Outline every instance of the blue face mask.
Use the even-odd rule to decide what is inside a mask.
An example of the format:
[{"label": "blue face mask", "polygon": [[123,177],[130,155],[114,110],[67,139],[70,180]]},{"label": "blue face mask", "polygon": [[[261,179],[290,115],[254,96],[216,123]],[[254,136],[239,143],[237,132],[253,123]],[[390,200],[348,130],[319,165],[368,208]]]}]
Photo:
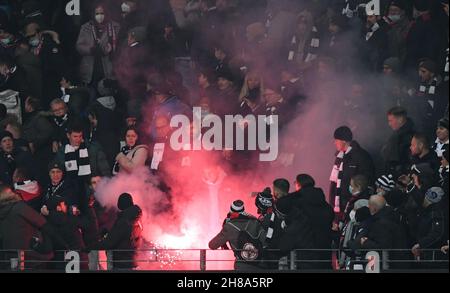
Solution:
[{"label": "blue face mask", "polygon": [[353,195],[353,191],[354,191],[352,186],[350,184],[348,190],[349,191],[351,195]]}]

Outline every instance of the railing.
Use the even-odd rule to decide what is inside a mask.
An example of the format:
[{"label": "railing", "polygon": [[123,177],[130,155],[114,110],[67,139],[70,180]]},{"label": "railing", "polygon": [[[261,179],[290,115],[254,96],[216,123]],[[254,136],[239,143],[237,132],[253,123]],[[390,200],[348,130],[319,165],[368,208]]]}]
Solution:
[{"label": "railing", "polygon": [[[193,271],[223,270],[228,271],[233,270],[233,266],[236,260],[232,251],[221,250],[191,249],[146,249],[133,251],[118,250],[110,251],[94,251],[91,257],[75,260],[71,259],[61,260],[44,260],[26,259],[26,254],[32,251],[18,250],[0,251],[0,254],[8,252],[10,256],[5,259],[0,259],[0,267],[4,271],[12,271],[21,272],[26,271],[49,270],[38,265],[59,265],[67,270],[67,265],[74,261],[87,267],[92,271],[110,271],[118,269],[113,266],[133,262],[139,265],[137,270],[156,271],[172,270]],[[250,265],[254,265],[256,270],[271,264],[272,268],[278,266],[278,270],[298,272],[304,271],[301,266],[305,264],[330,264],[330,269],[323,270],[324,272],[341,271],[355,271],[355,269],[338,268],[337,264],[340,253],[349,253],[351,250],[327,249],[304,249],[292,251],[288,256],[279,259],[250,261],[240,262]],[[448,272],[448,257],[439,250],[420,250],[427,255],[426,259],[413,258],[410,250],[391,249],[379,251],[379,266],[381,272],[394,272],[394,265],[405,264],[412,266],[408,271],[417,271],[424,270],[421,266],[427,266],[427,271],[433,270]],[[113,254],[121,252],[136,252],[137,257],[133,260],[129,259],[121,260],[113,259]],[[367,251],[359,251],[360,259],[353,260],[359,264],[361,271],[368,262],[365,258]],[[329,259],[314,259],[304,258],[305,255],[310,256],[318,253],[328,253],[334,256]],[[395,252],[407,254],[411,256],[406,259],[390,259],[389,255]],[[208,252],[225,256],[220,258],[208,258]],[[219,264],[223,267],[217,270],[215,264]],[[279,252],[274,249],[266,252]],[[189,266],[183,265],[190,262]],[[64,251],[64,256],[68,255]]]}]

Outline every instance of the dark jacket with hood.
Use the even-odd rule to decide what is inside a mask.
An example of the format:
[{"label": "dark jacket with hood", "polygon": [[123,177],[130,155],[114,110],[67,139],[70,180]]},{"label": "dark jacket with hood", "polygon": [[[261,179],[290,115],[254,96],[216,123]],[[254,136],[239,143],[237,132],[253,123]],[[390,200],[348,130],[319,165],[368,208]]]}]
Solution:
[{"label": "dark jacket with hood", "polygon": [[143,229],[141,218],[142,218],[142,211],[139,206],[135,205],[130,207],[119,213],[117,219],[112,228],[105,238],[94,246],[93,249],[114,250],[124,250],[114,252],[113,257],[113,267],[119,269],[132,269],[138,266],[135,260],[136,256],[136,250],[140,247],[142,240],[142,236],[141,236]]}]

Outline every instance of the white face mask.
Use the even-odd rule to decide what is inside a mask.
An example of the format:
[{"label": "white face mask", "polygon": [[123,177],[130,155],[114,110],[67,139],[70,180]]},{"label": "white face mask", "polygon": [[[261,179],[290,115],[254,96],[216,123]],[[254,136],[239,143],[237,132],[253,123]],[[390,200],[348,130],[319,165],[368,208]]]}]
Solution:
[{"label": "white face mask", "polygon": [[353,210],[349,213],[350,220],[354,221],[355,219],[356,212],[357,211]]},{"label": "white face mask", "polygon": [[37,37],[35,37],[29,40],[29,45],[33,47],[37,47],[39,45],[40,41],[41,40]]},{"label": "white face mask", "polygon": [[401,15],[397,14],[393,14],[395,15],[390,15],[388,16],[391,21],[395,23],[399,21],[400,21],[401,17]]},{"label": "white face mask", "polygon": [[105,19],[105,15],[103,14],[96,14],[95,17],[96,22],[100,24],[102,24],[103,23]]},{"label": "white face mask", "polygon": [[126,3],[122,3],[121,8],[122,12],[125,13],[129,13],[131,11],[131,7]]}]

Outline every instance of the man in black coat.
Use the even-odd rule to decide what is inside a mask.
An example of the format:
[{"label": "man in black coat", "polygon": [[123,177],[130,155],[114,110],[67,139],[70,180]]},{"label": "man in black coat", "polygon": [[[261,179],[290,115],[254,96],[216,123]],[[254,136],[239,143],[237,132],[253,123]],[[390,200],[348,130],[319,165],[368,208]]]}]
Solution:
[{"label": "man in black coat", "polygon": [[[367,233],[359,235],[356,238],[349,246],[353,249],[371,250],[396,249],[406,249],[406,236],[405,232],[399,224],[399,220],[396,213],[394,213],[392,208],[386,205],[386,201],[382,196],[374,195],[369,199],[369,209],[372,216],[369,224]],[[390,255],[390,259],[394,260],[399,257],[395,252],[394,255]]]},{"label": "man in black coat", "polygon": [[[424,260],[432,260],[433,258],[432,252],[423,252],[420,250],[433,249],[440,249],[445,244],[448,239],[448,209],[446,214],[444,211],[443,206],[441,205],[444,192],[441,187],[433,187],[426,192],[419,218],[417,229],[416,239],[417,243],[413,246],[411,251],[415,257],[420,257]],[[425,268],[448,268],[448,264],[436,263],[423,264],[422,265]],[[436,256],[437,259],[447,259],[439,251]]]},{"label": "man in black coat", "polygon": [[430,149],[430,145],[427,138],[424,134],[416,133],[413,137],[411,142],[411,146],[410,148],[412,157],[411,158],[411,165],[427,164],[436,172],[438,171],[440,164],[439,160],[437,156],[436,152]]},{"label": "man in black coat", "polygon": [[48,109],[50,101],[61,93],[59,84],[61,77],[66,75],[64,70],[67,70],[65,59],[60,47],[52,35],[42,32],[40,25],[34,22],[31,22],[24,27],[25,36],[28,40],[28,43],[30,47],[30,51],[39,59],[43,77],[43,85],[42,104],[46,110]]},{"label": "man in black coat", "polygon": [[[296,192],[286,196],[293,199],[293,204],[307,216],[312,230],[313,240],[313,249],[331,249],[332,235],[332,223],[334,219],[334,215],[332,207],[327,202],[322,189],[315,187],[315,181],[310,175],[304,174],[299,174],[296,179]],[[314,264],[314,268],[321,269],[331,269],[331,252],[315,252],[316,259],[330,262],[318,263]]]},{"label": "man in black coat", "polygon": [[385,168],[385,174],[393,174],[395,178],[403,174],[407,174],[409,172],[410,164],[410,149],[411,140],[415,132],[415,127],[413,121],[408,116],[406,109],[399,107],[393,107],[387,113],[389,125],[392,129],[394,131],[383,148],[382,152]]},{"label": "man in black coat", "polygon": [[[52,248],[51,241],[44,251],[32,251],[32,247],[33,239],[38,239],[38,241],[42,241],[46,235],[52,236],[52,240],[57,238],[54,231],[43,216],[35,211],[23,201],[21,200],[20,196],[15,193],[8,186],[0,185],[0,245],[1,249],[10,250],[15,250],[19,249],[26,250],[25,259],[30,262],[25,264],[25,268],[41,267],[42,263],[32,261],[45,261],[50,259],[53,255],[51,252]],[[17,258],[17,252],[10,256],[5,256],[8,258]],[[52,241],[55,243],[60,243],[65,248],[63,241]]]},{"label": "man in black coat", "polygon": [[117,219],[110,232],[97,244],[93,245],[92,249],[105,250],[121,250],[113,252],[113,265],[115,269],[131,270],[136,268],[139,264],[135,262],[137,253],[136,250],[140,247],[142,240],[141,233],[142,235],[143,228],[141,220],[142,216],[142,211],[139,206],[134,205],[132,197],[130,194],[124,193],[119,197],[117,206],[120,211],[117,217]]},{"label": "man in black coat", "polygon": [[0,134],[0,182],[7,185],[12,186],[12,177],[15,169],[20,167],[24,168],[30,172],[34,171],[33,159],[30,153],[23,150],[15,147],[14,143],[13,136],[10,132],[6,131],[2,131]]},{"label": "man in black coat", "polygon": [[335,131],[334,135],[336,148],[337,150],[335,163],[330,178],[330,194],[329,201],[334,208],[334,211],[339,219],[343,217],[342,216],[348,201],[352,196],[349,189],[351,178],[356,175],[364,175],[371,182],[375,182],[375,175],[374,164],[368,152],[361,147],[357,142],[353,140],[353,135],[350,129],[346,126],[342,126]]}]

